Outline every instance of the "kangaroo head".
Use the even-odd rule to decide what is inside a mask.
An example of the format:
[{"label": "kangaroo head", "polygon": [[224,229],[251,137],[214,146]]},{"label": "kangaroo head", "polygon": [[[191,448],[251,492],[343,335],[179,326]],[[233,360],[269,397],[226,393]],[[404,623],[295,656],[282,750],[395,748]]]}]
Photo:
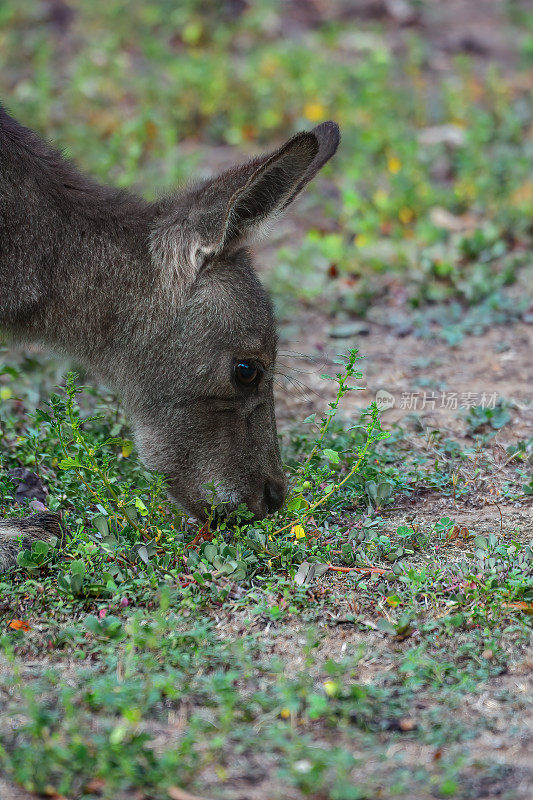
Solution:
[{"label": "kangaroo head", "polygon": [[206,517],[207,484],[215,487],[214,502],[231,511],[244,502],[258,519],[278,509],[283,503],[286,485],[279,451],[274,410],[273,383],[277,339],[271,303],[253,269],[247,246],[296,196],[336,150],[339,139],[338,127],[330,122],[295,136],[274,153],[257,159],[158,203],[150,234],[150,248],[155,270],[162,284],[155,296],[166,308],[157,308],[157,330],[153,330],[148,367],[143,354],[143,368],[150,384],[130,405],[138,447],[146,465],[167,474],[171,497],[200,519]]}]

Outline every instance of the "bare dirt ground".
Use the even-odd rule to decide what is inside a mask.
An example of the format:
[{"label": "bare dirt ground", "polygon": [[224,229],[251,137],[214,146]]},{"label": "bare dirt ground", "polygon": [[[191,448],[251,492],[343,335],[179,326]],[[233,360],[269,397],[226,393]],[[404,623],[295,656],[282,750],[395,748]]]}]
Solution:
[{"label": "bare dirt ground", "polygon": [[[486,456],[497,465],[477,499],[469,498],[467,505],[455,501],[451,510],[480,533],[502,526],[509,531],[520,530],[526,541],[533,536],[533,506],[531,502],[494,505],[498,500],[499,489],[514,468],[506,449],[508,445],[533,436],[533,405],[531,401],[533,336],[533,325],[520,324],[494,327],[482,336],[468,336],[454,348],[439,339],[422,340],[412,335],[399,336],[391,329],[369,322],[367,336],[332,342],[327,333],[330,321],[316,314],[301,317],[302,336],[295,342],[280,341],[280,350],[301,351],[307,341],[315,353],[322,347],[322,354],[306,359],[285,356],[284,367],[289,377],[277,391],[277,407],[281,428],[326,406],[333,397],[332,383],[320,379],[320,374],[335,372],[334,354],[355,345],[366,358],[362,363],[364,379],[358,383],[366,388],[346,396],[342,413],[349,419],[374,400],[381,389],[394,397],[394,406],[383,412],[385,426],[395,423],[408,427],[415,413],[418,425],[430,431],[436,429],[465,442],[465,416],[469,400],[479,403],[484,395],[488,402],[505,400],[510,403],[511,423],[496,432]],[[449,500],[436,495],[432,497],[416,497],[401,511],[388,517],[391,526],[402,524],[406,513],[420,521],[436,520],[451,508]],[[420,435],[413,437],[413,447],[420,449]],[[498,343],[506,342],[506,350],[498,353]],[[431,389],[423,383],[431,376]],[[303,385],[294,387],[293,376]]]}]

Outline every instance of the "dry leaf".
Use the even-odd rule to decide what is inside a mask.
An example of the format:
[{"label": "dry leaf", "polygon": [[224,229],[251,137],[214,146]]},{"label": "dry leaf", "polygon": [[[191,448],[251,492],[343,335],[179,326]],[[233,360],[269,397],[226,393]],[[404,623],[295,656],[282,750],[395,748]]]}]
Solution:
[{"label": "dry leaf", "polygon": [[445,124],[441,125],[427,127],[421,130],[418,135],[418,141],[423,145],[431,145],[444,144],[454,148],[462,146],[465,140],[465,132],[463,128],[453,124]]},{"label": "dry leaf", "polygon": [[207,800],[207,798],[202,798],[196,795],[191,794],[183,789],[173,786],[175,787],[169,787],[167,790],[170,800]]},{"label": "dry leaf", "polygon": [[17,619],[13,619],[8,623],[8,627],[14,630],[21,630],[27,632],[32,628],[25,621]]},{"label": "dry leaf", "polygon": [[448,532],[447,538],[449,541],[457,539],[459,537],[460,529],[458,525],[454,525],[452,529]]},{"label": "dry leaf", "polygon": [[100,793],[105,787],[106,783],[104,779],[100,778],[93,778],[85,785],[85,790],[92,793]]},{"label": "dry leaf", "polygon": [[524,601],[517,601],[519,602],[502,603],[502,607],[514,611],[522,611],[528,614],[533,614],[533,603],[529,603]]},{"label": "dry leaf", "polygon": [[52,800],[68,800],[64,795],[58,793],[54,788],[50,786],[46,786],[43,791],[43,795],[46,797],[52,798]]}]

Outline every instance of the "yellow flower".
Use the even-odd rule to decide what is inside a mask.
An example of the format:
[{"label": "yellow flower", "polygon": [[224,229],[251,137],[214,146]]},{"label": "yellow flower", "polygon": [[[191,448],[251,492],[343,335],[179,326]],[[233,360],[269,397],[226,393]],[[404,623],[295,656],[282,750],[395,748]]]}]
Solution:
[{"label": "yellow flower", "polygon": [[283,708],[280,713],[281,718],[284,719],[288,719],[290,716],[290,710],[287,708]]},{"label": "yellow flower", "polygon": [[396,156],[391,155],[388,158],[387,164],[389,172],[392,174],[397,174],[400,170],[402,166],[400,159]]},{"label": "yellow flower", "polygon": [[326,115],[326,110],[324,106],[318,101],[307,103],[304,107],[304,114],[307,119],[312,122],[317,122],[323,119]]},{"label": "yellow flower", "polygon": [[411,208],[406,207],[402,207],[400,210],[398,215],[400,220],[403,224],[407,224],[411,222],[414,217],[414,213]]},{"label": "yellow flower", "polygon": [[337,695],[339,688],[338,682],[331,680],[326,680],[323,684],[324,689],[327,695],[331,697]]},{"label": "yellow flower", "polygon": [[356,246],[361,247],[362,247],[366,246],[369,242],[369,240],[367,236],[363,234],[358,234],[355,238],[355,242]]},{"label": "yellow flower", "polygon": [[305,537],[305,531],[302,525],[296,525],[291,528],[291,535],[293,535],[297,540]]},{"label": "yellow flower", "polygon": [[3,400],[7,400],[12,397],[12,392],[10,388],[6,387],[5,387],[0,390],[0,399]]},{"label": "yellow flower", "polygon": [[133,442],[129,440],[125,440],[122,447],[122,455],[124,458],[128,457],[131,453],[133,449]]}]

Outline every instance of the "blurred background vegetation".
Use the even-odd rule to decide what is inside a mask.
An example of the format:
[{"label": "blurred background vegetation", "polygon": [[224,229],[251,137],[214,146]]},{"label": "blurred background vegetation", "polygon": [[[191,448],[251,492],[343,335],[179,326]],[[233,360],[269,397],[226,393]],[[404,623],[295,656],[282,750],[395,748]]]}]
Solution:
[{"label": "blurred background vegetation", "polygon": [[[468,329],[527,314],[529,301],[521,289],[507,294],[526,260],[533,208],[533,10],[527,1],[485,2],[483,17],[466,1],[439,3],[428,0],[300,0],[248,2],[244,0],[105,0],[4,0],[0,7],[0,97],[14,115],[63,147],[83,168],[105,181],[143,191],[148,197],[169,189],[193,174],[207,174],[241,157],[269,147],[296,131],[332,117],[339,122],[343,135],[342,147],[323,178],[298,206],[300,221],[277,232],[275,267],[267,279],[279,300],[317,304],[342,318],[364,315],[378,299],[385,301],[385,318],[428,305],[448,304],[447,312],[432,313],[432,322],[443,327],[482,302]],[[427,328],[427,317],[417,317],[420,330]]]}]

